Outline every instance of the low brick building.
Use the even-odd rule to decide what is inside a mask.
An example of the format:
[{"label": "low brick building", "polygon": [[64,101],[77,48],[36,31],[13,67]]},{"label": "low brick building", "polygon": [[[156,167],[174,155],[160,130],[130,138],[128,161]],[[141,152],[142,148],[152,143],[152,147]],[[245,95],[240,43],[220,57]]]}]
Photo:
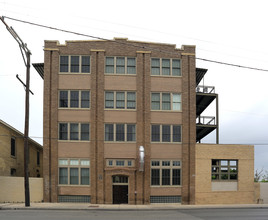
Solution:
[{"label": "low brick building", "polygon": [[[218,112],[216,107],[216,117],[202,117],[202,113],[214,99],[218,104],[218,97],[213,87],[198,86],[207,70],[195,67],[195,46],[183,46],[178,50],[175,45],[167,44],[139,42],[123,39],[113,40],[79,41],[67,41],[64,45],[56,41],[45,41],[45,55],[44,64],[38,64],[34,65],[44,79],[44,202],[84,202],[112,204],[125,203],[129,204],[174,203],[193,204],[200,203],[200,193],[197,185],[200,181],[197,176],[197,155],[198,142],[209,133],[216,129],[218,143]],[[209,159],[212,167],[206,166],[206,172],[210,172],[217,157]],[[239,181],[240,173],[238,172],[231,181]],[[239,165],[239,159],[234,151],[233,159]],[[221,178],[217,172],[215,178]],[[223,154],[221,159],[228,159]]]},{"label": "low brick building", "polygon": [[[24,141],[22,133],[6,123],[0,119],[0,148],[1,152],[0,157],[0,176],[9,176],[24,177]],[[43,147],[32,139],[29,139],[29,177],[43,177]]]}]

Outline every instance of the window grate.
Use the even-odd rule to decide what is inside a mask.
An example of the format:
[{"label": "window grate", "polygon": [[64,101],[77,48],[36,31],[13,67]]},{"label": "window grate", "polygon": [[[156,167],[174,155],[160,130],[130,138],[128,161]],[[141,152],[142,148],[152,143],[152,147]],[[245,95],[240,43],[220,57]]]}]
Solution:
[{"label": "window grate", "polygon": [[151,196],[150,199],[150,203],[181,203],[181,196]]},{"label": "window grate", "polygon": [[62,196],[58,196],[58,200],[59,204],[60,202],[65,203],[63,202],[69,203],[67,202],[72,203],[89,203],[91,202],[91,198],[90,196],[76,195],[60,195]]}]

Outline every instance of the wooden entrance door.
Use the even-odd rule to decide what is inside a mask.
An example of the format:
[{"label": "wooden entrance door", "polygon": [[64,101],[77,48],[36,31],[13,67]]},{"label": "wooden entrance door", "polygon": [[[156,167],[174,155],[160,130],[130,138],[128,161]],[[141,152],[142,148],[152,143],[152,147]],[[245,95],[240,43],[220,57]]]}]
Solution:
[{"label": "wooden entrance door", "polygon": [[128,204],[128,185],[113,185],[113,204]]}]

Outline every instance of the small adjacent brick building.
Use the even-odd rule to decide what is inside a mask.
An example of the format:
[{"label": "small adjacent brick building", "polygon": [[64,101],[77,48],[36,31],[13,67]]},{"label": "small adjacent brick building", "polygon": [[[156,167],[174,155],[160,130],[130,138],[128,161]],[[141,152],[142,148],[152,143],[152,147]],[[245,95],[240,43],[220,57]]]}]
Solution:
[{"label": "small adjacent brick building", "polygon": [[[45,41],[45,53],[44,64],[35,64],[36,68],[44,78],[44,202],[88,202],[100,204],[126,203],[130,204],[173,203],[193,204],[200,203],[202,189],[199,184],[213,184],[213,181],[236,182],[245,174],[239,171],[241,159],[234,153],[232,158],[226,158],[224,153],[211,158],[206,158],[206,175],[199,178],[200,170],[197,149],[203,148],[195,144],[216,128],[217,139],[218,143],[218,112],[216,107],[216,117],[202,117],[202,113],[214,99],[218,104],[218,97],[213,87],[198,86],[207,70],[196,68],[195,61],[195,46],[184,46],[177,50],[176,45],[130,41],[126,39],[115,39],[113,40],[78,41],[66,41],[65,45],[55,41]],[[221,168],[221,160],[230,164]],[[227,179],[219,170],[227,171]],[[249,159],[253,160],[253,155],[249,154]],[[216,202],[222,203],[219,196]]]},{"label": "small adjacent brick building", "polygon": [[[0,176],[9,176],[24,177],[24,141],[23,134],[8,124],[1,120],[0,121],[0,148],[1,152],[0,157]],[[43,173],[43,147],[32,139],[29,139],[29,177],[42,177]]]}]

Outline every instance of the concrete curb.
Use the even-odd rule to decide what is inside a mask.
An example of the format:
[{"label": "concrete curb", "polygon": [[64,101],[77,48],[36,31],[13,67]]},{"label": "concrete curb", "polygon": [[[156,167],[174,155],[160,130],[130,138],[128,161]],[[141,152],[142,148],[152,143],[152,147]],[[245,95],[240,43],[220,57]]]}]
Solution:
[{"label": "concrete curb", "polygon": [[50,203],[32,203],[30,207],[25,207],[24,204],[14,204],[10,203],[8,204],[0,204],[0,210],[56,210],[60,211],[64,210],[69,211],[157,211],[180,210],[187,210],[191,209],[195,210],[206,209],[268,209],[268,204],[246,205],[137,205],[139,206],[133,205],[104,205],[76,204],[66,203],[68,204]]}]

